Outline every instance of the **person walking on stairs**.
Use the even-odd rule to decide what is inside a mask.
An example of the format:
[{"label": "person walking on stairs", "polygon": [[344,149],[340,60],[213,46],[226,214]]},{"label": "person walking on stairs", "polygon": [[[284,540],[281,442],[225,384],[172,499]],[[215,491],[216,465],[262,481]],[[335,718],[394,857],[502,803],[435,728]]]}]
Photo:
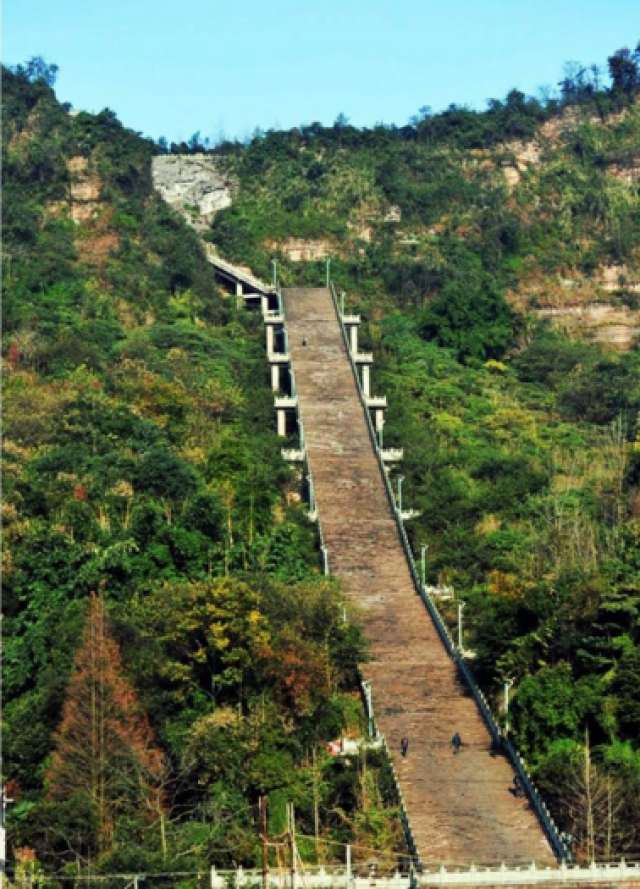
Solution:
[{"label": "person walking on stairs", "polygon": [[454,755],[457,755],[459,752],[462,744],[462,740],[460,734],[456,731],[451,739],[451,743]]},{"label": "person walking on stairs", "polygon": [[400,748],[403,759],[407,756],[409,745],[409,741],[407,737],[403,736],[400,741]]}]

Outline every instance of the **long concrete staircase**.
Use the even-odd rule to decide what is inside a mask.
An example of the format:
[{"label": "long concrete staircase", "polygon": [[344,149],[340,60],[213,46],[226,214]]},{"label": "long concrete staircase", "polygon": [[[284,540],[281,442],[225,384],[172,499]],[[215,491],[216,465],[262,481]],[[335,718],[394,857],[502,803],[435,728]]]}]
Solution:
[{"label": "long concrete staircase", "polygon": [[[529,802],[512,795],[513,769],[503,756],[491,756],[491,738],[474,701],[461,681],[430,617],[415,589],[369,434],[331,293],[328,289],[284,289],[283,301],[300,415],[304,428],[307,457],[314,479],[315,495],[332,574],[342,580],[349,597],[358,608],[373,660],[362,667],[363,679],[370,680],[376,722],[391,750],[419,854],[424,864],[525,863],[553,864],[555,859]],[[458,756],[454,754],[449,740],[457,730],[464,743]],[[398,745],[403,734],[409,738],[408,758],[402,760]]]}]

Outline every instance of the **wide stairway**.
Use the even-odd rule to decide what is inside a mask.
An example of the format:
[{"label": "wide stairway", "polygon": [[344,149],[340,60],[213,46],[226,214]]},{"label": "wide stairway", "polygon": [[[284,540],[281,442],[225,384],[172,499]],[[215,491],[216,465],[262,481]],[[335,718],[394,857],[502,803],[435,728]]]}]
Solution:
[{"label": "wide stairway", "polygon": [[[372,682],[373,706],[378,729],[385,735],[396,765],[419,854],[424,864],[525,863],[553,864],[555,859],[528,801],[514,797],[510,790],[514,773],[505,758],[490,756],[490,736],[472,698],[458,679],[456,668],[443,646],[436,629],[414,587],[368,431],[329,289],[286,289],[283,294],[287,330],[308,459],[314,482],[316,502],[326,543],[331,573],[342,581],[357,610],[371,649],[372,661],[362,667],[363,678]],[[464,743],[458,756],[453,755],[450,739],[457,730]],[[409,738],[408,758],[402,760],[398,745],[403,734]]]}]

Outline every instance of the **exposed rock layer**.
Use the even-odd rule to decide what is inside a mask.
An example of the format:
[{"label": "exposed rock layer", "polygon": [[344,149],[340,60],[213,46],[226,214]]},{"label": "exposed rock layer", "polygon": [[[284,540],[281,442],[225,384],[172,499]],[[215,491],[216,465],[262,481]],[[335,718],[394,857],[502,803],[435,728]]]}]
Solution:
[{"label": "exposed rock layer", "polygon": [[152,172],[155,187],[169,204],[186,219],[189,224],[198,231],[205,231],[211,224],[217,212],[231,204],[234,184],[222,169],[218,158],[202,155],[161,155],[153,159]]}]

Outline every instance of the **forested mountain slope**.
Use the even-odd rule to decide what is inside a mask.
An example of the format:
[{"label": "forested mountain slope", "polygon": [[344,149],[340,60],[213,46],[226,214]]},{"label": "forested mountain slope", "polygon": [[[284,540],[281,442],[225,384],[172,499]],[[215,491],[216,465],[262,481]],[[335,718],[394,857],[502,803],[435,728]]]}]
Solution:
[{"label": "forested mountain slope", "polygon": [[[305,833],[325,838],[324,855],[343,853],[328,842],[359,839],[366,848],[393,848],[397,838],[372,763],[328,764],[317,746],[348,727],[358,732],[359,708],[349,693],[363,645],[335,585],[318,577],[315,535],[298,500],[299,482],[280,458],[260,325],[217,291],[197,237],[152,191],[151,159],[167,149],[123,128],[111,112],[70,114],[51,92],[51,70],[37,63],[4,74],[4,373],[5,775],[13,795],[12,842],[52,871],[63,866],[158,870],[258,861],[257,798],[268,791],[273,805],[271,832],[282,831],[285,800],[295,800]],[[635,340],[640,232],[637,52],[628,54],[606,89],[578,75],[563,84],[561,99],[541,103],[514,91],[481,114],[456,106],[441,114],[422,113],[410,126],[359,130],[344,121],[257,136],[249,145],[223,144],[213,152],[233,190],[233,204],[217,214],[206,237],[225,256],[269,279],[275,257],[284,283],[322,283],[326,256],[350,307],[368,319],[362,345],[375,349],[374,391],[390,396],[385,444],[404,446],[404,503],[422,513],[408,528],[417,553],[427,543],[427,581],[452,584],[466,604],[463,632],[479,678],[500,709],[504,681],[511,680],[511,725],[562,825],[575,835],[577,854],[618,855],[639,850],[640,724],[640,354]],[[96,735],[84,704],[98,693],[111,729],[93,755],[101,768],[73,786],[74,758]],[[543,315],[571,321],[570,336]],[[196,139],[174,152],[203,150]],[[457,602],[442,604],[454,623]],[[584,325],[585,305],[599,326]]]},{"label": "forested mountain slope", "polygon": [[[585,855],[640,848],[640,814],[638,810],[640,713],[640,353],[638,346],[640,263],[640,51],[621,50],[609,58],[610,85],[595,71],[577,71],[562,82],[559,97],[542,103],[515,90],[482,113],[455,106],[437,116],[425,111],[408,126],[359,130],[340,117],[332,128],[318,124],[256,136],[246,147],[227,143],[214,150],[221,168],[237,183],[232,205],[218,213],[207,237],[225,254],[267,276],[274,256],[284,283],[321,283],[326,259],[350,310],[361,310],[369,320],[364,346],[375,350],[374,392],[390,397],[385,444],[404,447],[404,502],[422,515],[408,525],[416,554],[427,543],[427,581],[452,584],[467,607],[464,613],[465,646],[473,653],[476,672],[502,708],[504,682],[511,682],[511,723],[559,817]],[[598,796],[595,834],[588,826],[587,797]],[[444,604],[453,626],[456,622],[456,602]]]},{"label": "forested mountain slope", "polygon": [[[330,256],[344,286],[378,302],[387,296],[395,307],[422,308],[457,284],[470,292],[499,292],[517,309],[560,319],[585,337],[629,348],[640,331],[640,214],[638,194],[640,175],[640,107],[635,86],[598,89],[582,75],[564,84],[561,97],[544,103],[514,90],[502,101],[492,101],[487,112],[474,112],[457,105],[436,116],[426,109],[408,126],[358,130],[340,117],[332,127],[311,124],[285,132],[268,132],[245,147],[228,143],[215,150],[240,185],[233,205],[216,216],[211,237],[218,246],[267,275],[269,258],[280,252],[283,275],[296,280],[304,273],[290,258]],[[443,345],[456,345],[456,335],[438,330]],[[502,348],[507,340],[496,325],[494,348]],[[490,343],[464,346],[481,357]]]},{"label": "forested mountain slope", "polygon": [[327,841],[325,856],[343,855],[329,840],[393,848],[399,835],[394,811],[385,814],[375,758],[364,772],[328,760],[325,743],[348,730],[359,735],[360,705],[353,691],[357,660],[364,656],[359,633],[347,616],[338,586],[319,577],[315,530],[305,517],[296,477],[281,459],[260,323],[215,288],[200,242],[151,189],[153,143],[123,128],[111,112],[73,115],[57,102],[50,86],[52,70],[37,62],[4,75],[4,636],[4,774],[10,798],[10,859],[17,855],[25,867],[57,872],[66,864],[108,870],[191,870],[259,860],[259,794],[270,794],[270,832],[283,831],[286,801],[296,801],[299,830]]}]

